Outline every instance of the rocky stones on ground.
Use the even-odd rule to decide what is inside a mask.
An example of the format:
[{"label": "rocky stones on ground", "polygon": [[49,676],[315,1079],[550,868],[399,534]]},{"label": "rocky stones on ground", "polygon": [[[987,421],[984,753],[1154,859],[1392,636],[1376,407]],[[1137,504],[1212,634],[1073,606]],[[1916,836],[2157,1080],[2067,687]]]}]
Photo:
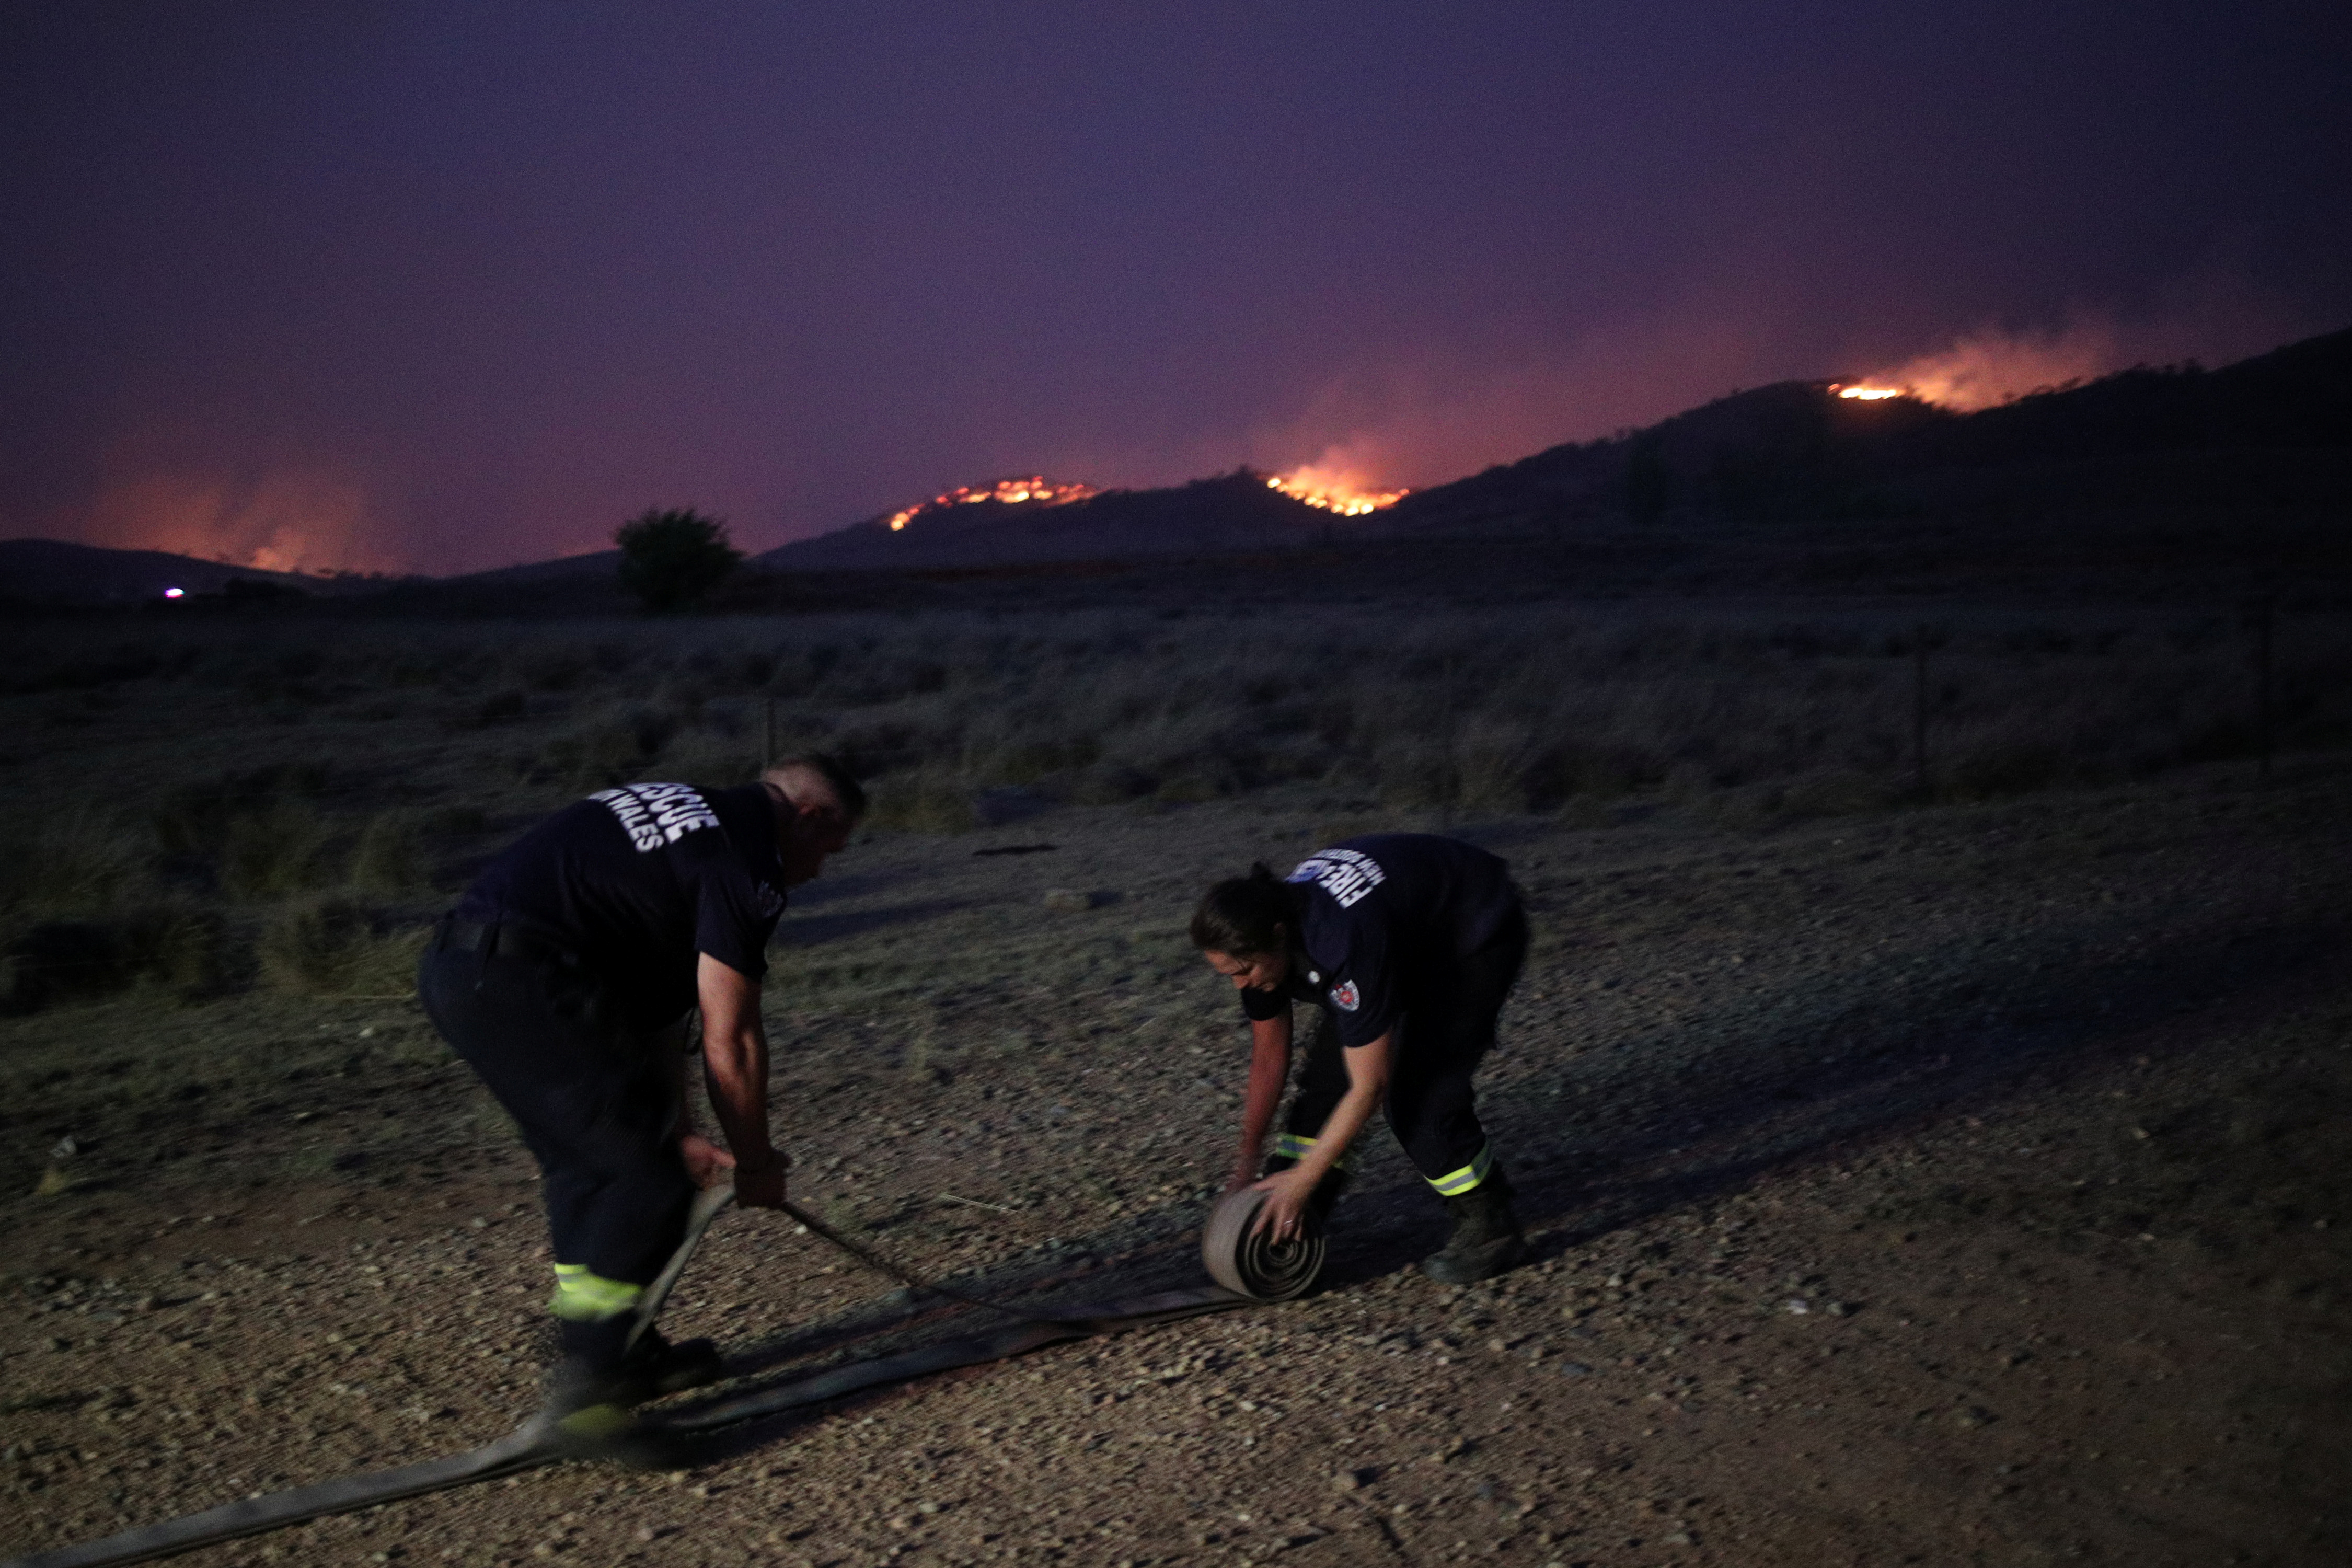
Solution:
[{"label": "rocky stones on ground", "polygon": [[[1538,948],[1482,1089],[1496,1139],[1526,1157],[1536,1264],[1468,1290],[1432,1291],[1409,1268],[1442,1222],[1376,1127],[1325,1292],[1289,1306],[1139,1331],[872,1394],[759,1433],[678,1480],[573,1466],[223,1550],[224,1563],[279,1548],[349,1562],[399,1545],[408,1559],[709,1562],[944,1563],[1289,1560],[1437,1561],[1475,1552],[1535,1562],[1989,1561],[2343,1560],[2342,1476],[2345,1294],[2343,1146],[2352,978],[2321,932],[2346,877],[2339,797],[2143,788],[1741,835],[1517,828],[1506,851],[1543,909]],[[246,1099],[219,1068],[189,1146],[138,1167],[140,1180],[0,1208],[16,1313],[0,1314],[1,1552],[484,1440],[535,1394],[544,1271],[528,1166],[446,1065],[420,1055],[346,1064],[352,1033],[328,1006],[231,1003],[136,1016],[178,1061],[251,1048],[279,1069]],[[1202,806],[1155,819],[1073,813],[1052,828],[1073,870],[1149,889],[1112,921],[1036,922],[1034,883],[957,882],[929,912],[778,954],[779,1107],[801,1200],[825,1204],[928,1272],[983,1277],[1017,1258],[1107,1279],[1196,1218],[1229,1136],[1242,1038],[1231,1003],[1181,942],[1188,897],[1286,825]],[[670,1331],[771,1346],[798,1326],[852,1323],[893,1288],[790,1229],[733,1216],[680,1292]],[[64,1012],[9,1022],[5,1071],[52,1071],[90,1021]],[[876,845],[873,889],[826,912],[890,914],[932,860]],[[126,1149],[152,1105],[100,1084],[73,1125]],[[898,1071],[910,1018],[929,1020],[950,1082]],[[2203,965],[2195,985],[2233,1006],[2173,1011],[2167,972]],[[331,1072],[290,1078],[310,1038],[335,1040]],[[337,1172],[331,1155],[364,1136],[374,1160]]]}]

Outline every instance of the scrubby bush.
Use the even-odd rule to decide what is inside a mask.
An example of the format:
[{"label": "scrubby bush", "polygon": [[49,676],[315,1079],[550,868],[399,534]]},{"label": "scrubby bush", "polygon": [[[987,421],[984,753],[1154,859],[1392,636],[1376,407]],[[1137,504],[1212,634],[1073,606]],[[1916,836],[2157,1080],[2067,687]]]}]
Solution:
[{"label": "scrubby bush", "polygon": [[153,906],[129,922],[139,979],[153,983],[180,1001],[200,1001],[227,993],[245,981],[248,958],[238,947],[224,912],[182,900]]},{"label": "scrubby bush", "polygon": [[[1423,614],[1403,622],[1339,609],[1280,617],[1091,612],[1012,622],[838,618],[775,641],[768,687],[784,735],[839,751],[866,775],[902,776],[908,800],[1018,784],[1081,804],[1199,799],[1303,779],[1382,801],[1391,811],[1549,812],[1676,782],[1675,795],[1773,821],[1911,798],[1914,626],[1853,616],[1809,623],[1692,614],[1645,620],[1616,612],[1553,605],[1499,615]],[[2247,753],[2253,742],[2243,649],[2226,629],[1992,624],[1930,633],[1930,790],[1957,797],[2137,774],[2188,762]],[[2277,684],[2282,745],[2352,735],[2352,704],[2323,673],[2347,662],[2342,637],[2313,625]],[[723,669],[723,649],[698,662]]]},{"label": "scrubby bush", "polygon": [[415,812],[389,811],[372,816],[362,830],[352,852],[347,881],[354,893],[394,897],[430,890],[432,884],[425,830]]},{"label": "scrubby bush", "polygon": [[58,1001],[106,994],[128,984],[132,975],[121,934],[109,922],[93,921],[44,921],[16,934],[0,953],[0,1015],[26,1014]]},{"label": "scrubby bush", "polygon": [[624,705],[590,713],[520,759],[516,773],[527,782],[578,790],[600,789],[644,776],[644,770],[662,758],[670,741],[685,724],[677,712],[654,705]]},{"label": "scrubby bush", "polygon": [[978,825],[978,817],[970,791],[945,770],[930,769],[893,775],[871,791],[867,821],[872,826],[914,832],[951,833],[965,831]]},{"label": "scrubby bush", "polygon": [[[1556,813],[1601,822],[1620,795],[1662,790],[1693,805],[1769,822],[1918,798],[1912,787],[1916,613],[1739,614],[1735,608],[1550,605],[1469,610],[1325,605],[1289,612],[1089,610],[523,626],[251,625],[165,647],[23,647],[26,668],[111,670],[111,682],[18,699],[26,723],[73,704],[73,742],[106,732],[121,694],[185,671],[184,694],[217,703],[259,686],[339,694],[305,724],[351,720],[402,683],[433,688],[360,743],[377,748],[428,730],[446,798],[510,791],[496,814],[515,822],[579,793],[657,774],[722,784],[751,776],[773,712],[778,747],[836,752],[886,798],[877,823],[952,827],[975,819],[971,802],[996,789],[1083,804],[1184,803],[1299,782],[1398,815]],[[1927,778],[1931,795],[1968,797],[2144,775],[2168,767],[2248,756],[2257,743],[2247,634],[2229,616],[2119,613],[1951,619],[1930,631]],[[157,783],[151,837],[112,822],[46,825],[37,877],[137,898],[144,877],[249,910],[340,889],[379,900],[424,896],[409,874],[446,835],[420,816],[395,831],[383,786],[356,771],[329,774],[326,746],[288,742],[274,763],[205,780]],[[2332,621],[2283,616],[2273,694],[2279,750],[2352,742],[2352,639]]]},{"label": "scrubby bush", "polygon": [[330,885],[338,875],[331,825],[321,813],[306,800],[273,802],[262,809],[231,816],[219,835],[216,861],[221,887],[236,898],[265,901]]},{"label": "scrubby bush", "polygon": [[510,689],[494,693],[475,704],[467,717],[473,727],[482,727],[521,720],[528,711],[528,699],[522,691]]},{"label": "scrubby bush", "polygon": [[221,912],[179,900],[118,908],[95,920],[45,922],[32,927],[8,942],[0,964],[0,1011],[29,1012],[55,1003],[100,998],[136,985],[152,985],[176,1000],[195,1001],[223,994],[235,986],[242,966]]},{"label": "scrubby bush", "polygon": [[598,666],[592,650],[571,642],[528,646],[517,651],[510,667],[514,675],[533,690],[551,693],[568,691],[582,684]]},{"label": "scrubby bush", "polygon": [[152,846],[143,835],[115,813],[83,805],[37,825],[23,839],[0,848],[0,908],[45,913],[100,910],[142,891],[151,879]]},{"label": "scrubby bush", "polygon": [[401,995],[412,990],[415,965],[428,932],[420,928],[398,929],[363,904],[341,897],[328,897],[289,904],[275,913],[264,926],[257,949],[263,978],[281,988],[315,994]]}]

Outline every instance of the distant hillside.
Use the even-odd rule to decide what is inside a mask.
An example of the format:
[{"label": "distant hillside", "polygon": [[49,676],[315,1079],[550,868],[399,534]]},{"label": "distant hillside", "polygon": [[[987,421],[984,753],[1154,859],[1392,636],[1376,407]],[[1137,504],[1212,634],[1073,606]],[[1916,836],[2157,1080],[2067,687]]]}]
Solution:
[{"label": "distant hillside", "polygon": [[232,583],[312,593],[342,592],[376,585],[364,580],[322,579],[244,568],[160,552],[117,550],[53,540],[23,539],[0,542],[0,599],[36,603],[99,604],[162,601],[167,590],[176,587],[192,595],[223,594]]},{"label": "distant hillside", "polygon": [[[954,500],[886,515],[753,556],[712,607],[782,611],[842,605],[949,602],[999,592],[975,582],[983,574],[1117,573],[1172,588],[1184,559],[1220,572],[1219,556],[1283,556],[1326,579],[1378,557],[1378,582],[1407,587],[1475,562],[1483,593],[1535,591],[1547,573],[1582,591],[1842,584],[1948,584],[1995,562],[2021,582],[2037,572],[2087,584],[2116,571],[2126,552],[2168,584],[2343,575],[2352,559],[2352,330],[2314,338],[2218,370],[2144,367],[1964,416],[1908,398],[1843,399],[1832,381],[1790,381],[1743,392],[1606,439],[1567,445],[1409,496],[1386,510],[1345,518],[1269,487],[1266,476],[1245,469],[1164,489],[1102,492],[1076,500]],[[430,582],[321,579],[258,572],[169,554],[22,539],[0,543],[0,601],[68,604],[139,603],[176,585],[200,596],[291,588],[310,596],[366,595],[374,614],[600,615],[630,612],[611,550]],[[1145,591],[1097,582],[1083,593]]]},{"label": "distant hillside", "polygon": [[2216,371],[2189,366],[2137,369],[1963,416],[1904,397],[1874,402],[1839,398],[1832,382],[1786,382],[1732,395],[1618,437],[1561,447],[1408,497],[1380,520],[1383,531],[1399,534],[1549,532],[1592,521],[1655,522],[1671,518],[1785,519],[2105,510],[2256,504],[2306,511],[2352,501],[2352,330],[2308,340]]},{"label": "distant hillside", "polygon": [[621,552],[615,548],[481,571],[437,580],[444,584],[493,587],[502,584],[520,585],[575,579],[612,580],[616,576]]},{"label": "distant hillside", "polygon": [[985,501],[921,513],[902,531],[892,531],[887,514],[823,536],[785,545],[752,558],[753,566],[772,570],[836,570],[945,569],[1003,564],[1295,549],[1328,538],[1339,524],[1333,514],[1269,488],[1265,476],[1244,470],[1164,489],[1108,491],[1079,501],[1055,505]]}]

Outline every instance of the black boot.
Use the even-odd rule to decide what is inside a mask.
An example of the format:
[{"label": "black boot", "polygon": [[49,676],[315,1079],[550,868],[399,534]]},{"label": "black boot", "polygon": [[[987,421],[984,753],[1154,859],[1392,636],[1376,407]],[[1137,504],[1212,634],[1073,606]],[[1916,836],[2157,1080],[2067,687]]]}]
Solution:
[{"label": "black boot", "polygon": [[724,1370],[714,1342],[704,1338],[672,1346],[651,1328],[623,1353],[629,1324],[625,1318],[600,1322],[562,1324],[565,1355],[550,1374],[541,1418],[553,1429],[557,1441],[576,1455],[654,1462],[638,1452],[640,1434],[632,1410],[646,1401],[719,1381]]},{"label": "black boot", "polygon": [[1511,1202],[1513,1191],[1498,1164],[1476,1188],[1444,1200],[1453,1221],[1453,1231],[1444,1248],[1421,1260],[1418,1268],[1426,1277],[1444,1284],[1466,1284],[1492,1278],[1517,1265],[1526,1257],[1526,1244]]},{"label": "black boot", "polygon": [[647,1398],[670,1394],[715,1383],[725,1375],[723,1363],[714,1342],[705,1337],[672,1344],[649,1327],[632,1349],[623,1369],[646,1387]]}]

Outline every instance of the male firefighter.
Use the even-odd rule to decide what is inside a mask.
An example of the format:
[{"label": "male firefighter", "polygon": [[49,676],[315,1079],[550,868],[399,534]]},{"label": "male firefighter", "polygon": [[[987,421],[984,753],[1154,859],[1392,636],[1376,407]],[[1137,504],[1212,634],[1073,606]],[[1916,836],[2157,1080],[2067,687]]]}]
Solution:
[{"label": "male firefighter", "polygon": [[[750,786],[706,791],[677,784],[636,784],[603,791],[555,813],[493,859],[439,927],[420,967],[419,994],[435,1026],[513,1118],[540,1167],[554,1262],[553,1310],[562,1353],[549,1380],[545,1417],[558,1436],[589,1449],[626,1433],[635,1404],[716,1379],[719,1358],[708,1340],[671,1346],[649,1331],[629,1342],[636,1302],[680,1242],[696,1189],[730,1177],[740,1203],[771,1209],[784,1202],[786,1159],[770,1139],[767,1052],[760,1005],[765,952],[791,889],[820,875],[825,858],[842,850],[866,806],[863,790],[836,761],[816,754],[781,762]],[[695,1130],[676,1024],[698,1005],[705,1081],[726,1145],[723,1149]]]}]

